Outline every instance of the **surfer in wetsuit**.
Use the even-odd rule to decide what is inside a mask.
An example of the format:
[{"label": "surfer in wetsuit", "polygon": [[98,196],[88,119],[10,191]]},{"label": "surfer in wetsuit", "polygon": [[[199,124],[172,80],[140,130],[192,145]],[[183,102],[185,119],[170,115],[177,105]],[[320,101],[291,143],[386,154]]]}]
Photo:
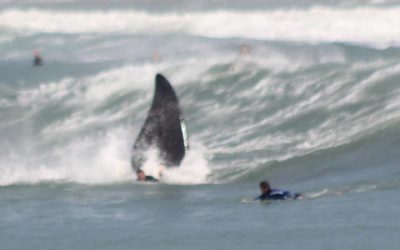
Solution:
[{"label": "surfer in wetsuit", "polygon": [[40,54],[39,50],[35,50],[33,53],[34,58],[33,62],[33,66],[42,66],[43,64],[43,60]]},{"label": "surfer in wetsuit", "polygon": [[142,182],[158,182],[158,180],[152,176],[146,176],[143,170],[140,169],[136,171],[137,177],[137,181]]},{"label": "surfer in wetsuit", "polygon": [[265,179],[264,181],[260,182],[259,187],[260,187],[261,195],[256,198],[255,200],[265,201],[266,200],[279,200],[296,199],[300,199],[302,198],[301,194],[297,193],[292,193],[288,191],[277,189],[272,189],[269,184]]}]

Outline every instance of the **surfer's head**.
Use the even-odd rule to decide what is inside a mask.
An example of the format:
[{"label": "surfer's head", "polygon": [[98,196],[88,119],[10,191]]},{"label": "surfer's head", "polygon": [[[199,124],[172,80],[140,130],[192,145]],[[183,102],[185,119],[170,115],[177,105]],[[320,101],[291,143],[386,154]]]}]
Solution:
[{"label": "surfer's head", "polygon": [[265,180],[259,183],[260,190],[262,194],[269,193],[271,189],[269,184],[268,181]]},{"label": "surfer's head", "polygon": [[146,179],[146,177],[144,171],[140,169],[139,168],[136,172],[137,176],[137,181],[145,181]]}]

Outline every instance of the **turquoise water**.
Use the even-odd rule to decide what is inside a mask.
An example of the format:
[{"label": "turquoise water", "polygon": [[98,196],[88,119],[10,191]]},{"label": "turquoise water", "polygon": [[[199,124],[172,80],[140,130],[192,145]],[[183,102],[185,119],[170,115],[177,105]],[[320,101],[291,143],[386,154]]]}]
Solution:
[{"label": "turquoise water", "polygon": [[[400,6],[398,1],[208,1],[111,1],[0,1],[0,215],[0,249],[241,249],[253,248],[292,249],[394,249],[398,246],[400,172],[398,150],[400,146],[400,73],[399,22]],[[161,184],[135,184],[129,160],[131,147],[143,123],[152,99],[155,74],[161,72],[171,81],[179,97],[186,122],[191,148],[180,168],[165,171]],[[267,178],[273,186],[304,193],[305,200],[261,204],[252,200],[258,195],[258,183]],[[43,67],[32,67],[32,51],[40,49],[45,63]],[[155,173],[159,164],[151,151],[144,170]]]}]

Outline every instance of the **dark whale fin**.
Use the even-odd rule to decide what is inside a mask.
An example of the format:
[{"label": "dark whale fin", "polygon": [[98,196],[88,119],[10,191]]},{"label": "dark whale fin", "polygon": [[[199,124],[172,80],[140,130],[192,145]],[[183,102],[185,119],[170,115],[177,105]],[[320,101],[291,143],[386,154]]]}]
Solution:
[{"label": "dark whale fin", "polygon": [[179,166],[185,155],[185,152],[188,147],[186,132],[182,114],[177,97],[174,90],[168,80],[160,74],[156,74],[155,90],[151,108],[140,132],[134,143],[132,153],[131,163],[134,170],[140,169],[146,160],[145,153],[150,147],[156,147],[159,152],[159,159],[161,160],[161,164],[167,167],[175,167]]}]

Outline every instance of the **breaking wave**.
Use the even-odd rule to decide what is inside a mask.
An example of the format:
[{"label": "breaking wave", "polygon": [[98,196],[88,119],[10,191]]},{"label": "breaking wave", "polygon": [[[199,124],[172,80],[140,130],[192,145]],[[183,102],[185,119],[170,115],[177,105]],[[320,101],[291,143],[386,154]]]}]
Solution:
[{"label": "breaking wave", "polygon": [[19,9],[8,9],[0,12],[0,20],[4,27],[22,35],[38,33],[63,33],[80,34],[89,33],[120,34],[155,34],[178,33],[217,38],[225,38],[236,37],[252,39],[283,41],[292,41],[309,43],[330,42],[339,42],[363,44],[379,47],[399,46],[400,21],[398,17],[400,13],[400,8],[396,7],[389,8],[381,7],[330,8],[326,7],[313,7],[308,9],[285,9],[257,11],[237,11],[221,10],[217,11],[153,13],[133,10],[87,11],[69,11],[30,9],[25,10]]},{"label": "breaking wave", "polygon": [[[272,173],[274,169],[305,169],[316,160],[332,156],[338,165],[345,154],[340,150],[352,145],[374,145],[374,140],[364,140],[372,136],[379,137],[396,128],[400,117],[400,91],[397,80],[400,75],[400,65],[394,61],[366,64],[328,63],[329,67],[319,64],[310,64],[286,70],[264,63],[256,58],[226,64],[226,57],[207,62],[207,58],[196,70],[186,60],[158,64],[128,65],[83,77],[69,77],[53,82],[42,82],[38,85],[4,86],[0,99],[1,125],[1,166],[0,184],[34,183],[46,181],[84,183],[89,184],[127,182],[135,178],[128,163],[131,145],[143,122],[151,101],[155,72],[163,72],[170,79],[178,94],[187,123],[190,142],[194,147],[179,169],[166,171],[164,180],[169,183],[193,183],[242,181],[256,179],[264,173]],[[356,146],[347,149],[356,156]],[[149,172],[155,171],[151,163],[146,167]],[[326,154],[319,154],[328,150]]]}]

